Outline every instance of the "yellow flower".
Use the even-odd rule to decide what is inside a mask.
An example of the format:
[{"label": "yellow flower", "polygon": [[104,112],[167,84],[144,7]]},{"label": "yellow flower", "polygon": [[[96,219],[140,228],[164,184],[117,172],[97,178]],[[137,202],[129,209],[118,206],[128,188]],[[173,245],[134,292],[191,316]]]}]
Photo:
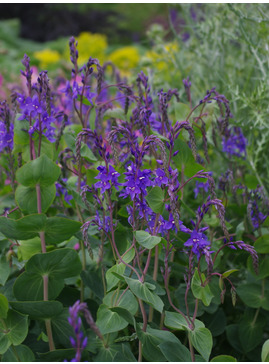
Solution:
[{"label": "yellow flower", "polygon": [[127,46],[118,49],[113,52],[107,57],[109,61],[113,62],[117,68],[121,70],[123,74],[128,75],[133,68],[137,67],[139,60],[139,54],[137,48],[132,46]]},{"label": "yellow flower", "polygon": [[[101,65],[104,61],[105,57],[105,51],[108,45],[107,43],[107,39],[106,35],[100,34],[97,33],[93,34],[89,32],[83,32],[75,39],[78,43],[77,49],[79,57],[78,58],[78,63],[80,66],[86,63],[90,57],[99,59]],[[70,52],[68,46],[65,52],[65,58],[69,60],[70,58]]]},{"label": "yellow flower", "polygon": [[45,49],[43,50],[34,52],[34,56],[40,63],[40,67],[42,68],[46,68],[46,67],[56,63],[60,60],[60,55],[57,51],[49,49]]}]

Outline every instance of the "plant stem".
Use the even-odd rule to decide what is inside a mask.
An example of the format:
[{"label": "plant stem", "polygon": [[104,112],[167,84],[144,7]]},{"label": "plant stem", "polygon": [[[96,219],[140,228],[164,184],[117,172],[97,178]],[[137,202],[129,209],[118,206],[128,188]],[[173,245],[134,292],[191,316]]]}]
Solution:
[{"label": "plant stem", "polygon": [[191,357],[192,362],[195,362],[195,356],[193,347],[191,341],[191,335],[189,331],[188,335],[189,349],[190,349]]},{"label": "plant stem", "polygon": [[[49,319],[45,320],[46,329],[49,342],[49,347],[50,351],[55,350],[55,348],[52,333],[51,325],[51,321],[52,320]],[[40,185],[36,183],[37,203],[37,210],[40,215],[42,212],[41,196],[41,192]],[[48,301],[48,275],[44,275],[43,278],[43,299],[44,301]],[[46,253],[45,232],[40,232],[39,235],[40,236],[42,253]]]},{"label": "plant stem", "polygon": [[[159,245],[155,246],[155,252],[154,263],[153,280],[156,281],[157,281],[158,267],[159,250],[158,246]],[[148,321],[151,322],[152,322],[153,318],[153,314],[154,310],[152,306],[150,306],[149,312],[149,316]]]}]

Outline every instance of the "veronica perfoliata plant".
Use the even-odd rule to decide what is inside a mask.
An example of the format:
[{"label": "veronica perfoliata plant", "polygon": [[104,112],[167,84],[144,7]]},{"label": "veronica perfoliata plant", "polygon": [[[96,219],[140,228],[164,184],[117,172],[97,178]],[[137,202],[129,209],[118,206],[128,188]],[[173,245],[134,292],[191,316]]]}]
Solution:
[{"label": "veronica perfoliata plant", "polygon": [[[214,170],[214,143],[222,143],[223,160],[234,157],[244,161],[247,142],[240,129],[229,125],[232,116],[228,99],[214,87],[204,92],[196,102],[192,97],[192,83],[188,77],[179,84],[180,89],[155,89],[146,74],[140,71],[131,85],[123,78],[115,65],[109,62],[104,64],[90,57],[87,63],[79,68],[76,40],[72,37],[69,41],[71,65],[70,77],[51,80],[44,70],[34,80],[29,58],[26,54],[22,60],[24,81],[11,94],[9,102],[2,101],[0,112],[1,191],[0,244],[1,251],[0,272],[0,353],[2,361],[207,361],[234,361],[242,359],[242,351],[233,349],[223,332],[228,329],[239,340],[238,332],[246,336],[249,324],[263,326],[263,310],[269,310],[267,284],[260,285],[255,280],[258,274],[264,277],[263,268],[259,272],[257,251],[268,253],[263,240],[258,241],[256,251],[251,243],[254,232],[267,227],[268,202],[261,186],[251,190],[237,182],[232,170],[218,176]],[[244,322],[245,331],[231,320],[238,314],[236,306],[237,290],[240,298],[240,311],[249,298],[253,302]],[[249,221],[236,217],[227,207],[230,200],[247,206]],[[182,118],[174,118],[182,104],[179,95],[183,92],[188,101],[180,112]],[[252,283],[242,283],[247,266],[252,275]],[[242,286],[249,286],[249,291],[243,291]],[[243,223],[249,229],[245,235]]]}]

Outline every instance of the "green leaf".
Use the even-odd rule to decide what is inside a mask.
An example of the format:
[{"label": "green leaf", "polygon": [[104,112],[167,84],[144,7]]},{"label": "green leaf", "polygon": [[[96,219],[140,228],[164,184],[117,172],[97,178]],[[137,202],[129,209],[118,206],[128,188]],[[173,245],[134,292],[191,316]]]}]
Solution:
[{"label": "green leaf", "polygon": [[263,296],[262,294],[262,288],[260,284],[256,283],[246,283],[248,284],[243,284],[238,287],[237,289],[237,293],[242,300],[248,307],[257,308],[261,307],[266,310],[269,310],[269,292],[266,288]]},{"label": "green leaf", "polygon": [[252,258],[249,256],[247,260],[247,267],[252,274],[255,278],[256,280],[260,280],[265,278],[269,276],[269,255],[265,255],[267,256],[263,256],[259,258],[258,276],[254,270]]},{"label": "green leaf", "polygon": [[201,328],[195,328],[195,330],[194,331],[190,331],[190,336],[192,344],[194,347],[201,355],[206,361],[208,361],[212,349],[213,343],[213,341],[211,333],[207,328],[199,327]]},{"label": "green leaf", "polygon": [[106,272],[107,290],[108,291],[109,291],[117,285],[120,280],[113,274],[112,273],[112,272],[116,272],[118,274],[123,275],[126,268],[126,266],[122,263],[120,263],[113,266]]},{"label": "green leaf", "polygon": [[[68,360],[71,361],[75,356],[75,349],[57,349],[59,350],[55,350],[44,353],[37,353],[38,356],[42,362],[64,362],[64,360]],[[82,358],[83,360],[83,355]]]},{"label": "green leaf", "polygon": [[210,362],[237,362],[237,359],[229,355],[219,355],[215,357],[210,360]]},{"label": "green leaf", "polygon": [[138,280],[126,277],[124,277],[126,282],[129,286],[134,295],[147,303],[157,310],[158,312],[162,313],[163,307],[164,305],[162,301],[158,295],[157,295],[149,289],[147,284],[143,283]]},{"label": "green leaf", "polygon": [[150,235],[148,232],[141,230],[139,230],[135,232],[135,236],[138,243],[145,248],[150,249],[154,248],[155,246],[161,242],[161,238],[159,237]]},{"label": "green leaf", "polygon": [[[199,274],[197,269],[196,269],[192,279],[191,285],[191,289],[193,294],[195,298],[201,299],[203,303],[205,306],[209,306],[209,305],[211,301],[214,296],[211,291],[209,285],[203,286],[203,284],[205,281],[205,276],[202,272],[199,277]],[[201,275],[201,280],[200,278]],[[202,278],[202,283],[201,281]]]},{"label": "green leaf", "polygon": [[255,249],[257,253],[265,254],[269,253],[269,234],[267,234],[260,237],[255,241],[254,246]]},{"label": "green leaf", "polygon": [[139,339],[142,343],[142,353],[144,358],[148,361],[166,361],[166,359],[159,347],[160,344],[165,344],[170,345],[170,342],[180,346],[180,342],[174,334],[168,331],[153,329],[148,325],[146,332],[142,332],[141,325],[140,323],[137,327],[137,334]]},{"label": "green leaf", "polygon": [[41,241],[39,237],[38,237],[31,239],[18,242],[20,243],[20,246],[18,248],[18,259],[27,261],[28,260],[34,255],[37,253],[41,253]]},{"label": "green leaf", "polygon": [[25,272],[20,275],[15,281],[13,289],[15,296],[18,301],[41,301],[43,298],[43,276],[47,274],[49,283],[49,300],[52,300],[56,298],[64,287],[64,279],[79,275],[82,267],[78,254],[75,250],[68,248],[64,248],[47,253],[37,254],[30,259],[25,266]]},{"label": "green leaf", "polygon": [[90,270],[84,271],[84,269],[81,273],[81,277],[85,285],[89,287],[96,296],[101,300],[103,299],[104,294],[104,290],[101,273],[100,271]]},{"label": "green leaf", "polygon": [[67,308],[66,308],[58,315],[56,315],[51,318],[51,323],[53,335],[54,340],[56,345],[62,345],[66,347],[70,347],[70,336],[74,337],[74,330],[68,322],[69,312]]},{"label": "green leaf", "polygon": [[0,294],[0,320],[1,318],[5,318],[7,317],[8,307],[8,301],[6,297],[2,294]]},{"label": "green leaf", "polygon": [[112,361],[119,362],[135,362],[136,360],[130,349],[128,345],[126,344],[120,343],[122,344],[112,344],[107,347],[101,346],[101,347],[98,353],[94,358],[94,362],[114,362]]},{"label": "green leaf", "polygon": [[51,218],[47,218],[44,231],[45,231],[45,240],[47,244],[55,244],[70,239],[75,233],[79,231],[82,225],[81,222],[65,218],[59,217],[49,217]]},{"label": "green leaf", "polygon": [[267,339],[264,343],[262,347],[261,358],[262,362],[268,362],[269,360],[269,339]]},{"label": "green leaf", "polygon": [[72,236],[79,231],[82,224],[80,222],[65,218],[59,217],[52,217],[48,218],[43,214],[33,214],[24,217],[20,219],[16,220],[9,219],[4,217],[0,217],[0,230],[6,237],[17,240],[25,240],[32,239],[39,236],[39,232],[45,232],[45,240],[47,244],[54,244],[59,243],[68,239]]},{"label": "green leaf", "polygon": [[231,274],[240,270],[236,269],[231,269],[227,271],[222,274],[222,277],[226,277],[225,278],[229,276]]},{"label": "green leaf", "polygon": [[150,207],[155,213],[159,213],[162,214],[165,205],[164,200],[164,190],[160,189],[162,188],[157,186],[151,189],[146,197],[146,199]]},{"label": "green leaf", "polygon": [[32,215],[29,215],[17,220],[13,220],[5,217],[0,217],[0,231],[8,238],[18,240],[26,240],[31,239],[38,236],[39,231],[43,231],[45,224],[46,219],[46,215],[42,214],[36,214]]},{"label": "green leaf", "polygon": [[0,285],[2,285],[4,286],[9,276],[11,270],[8,262],[7,261],[5,256],[4,256],[0,258]]},{"label": "green leaf", "polygon": [[35,319],[45,319],[50,318],[61,313],[63,309],[63,306],[61,302],[55,301],[22,301],[24,302],[14,301],[15,302],[10,301],[9,303],[13,309],[23,314],[27,314],[30,318]]},{"label": "green leaf", "polygon": [[[128,291],[124,293],[124,290],[118,290],[120,291],[115,290],[115,291],[110,292],[104,297],[103,302],[106,305],[110,308],[115,307],[119,307],[123,308],[127,310],[133,315],[135,315],[138,310],[138,303],[132,292],[129,289]],[[120,301],[119,297],[121,297]]]},{"label": "green leaf", "polygon": [[130,312],[130,311],[124,308],[120,307],[112,307],[109,309],[113,312],[115,312],[122,318],[130,324],[134,326],[135,322],[134,323],[135,319],[134,317]]},{"label": "green leaf", "polygon": [[61,171],[60,167],[58,166],[50,159],[44,154],[38,158],[27,163],[16,171],[16,178],[18,182],[24,186],[29,187],[34,187],[38,184],[41,186],[46,187],[51,185],[55,183],[58,179],[60,175]]},{"label": "green leaf", "polygon": [[31,349],[25,345],[19,345],[12,348],[9,348],[3,356],[2,358],[2,362],[35,362],[35,357]]},{"label": "green leaf", "polygon": [[162,353],[169,362],[191,362],[191,355],[189,350],[179,341],[178,343],[172,342],[164,342],[158,345]]},{"label": "green leaf", "polygon": [[82,143],[81,146],[81,152],[80,150],[81,157],[85,158],[86,160],[90,162],[94,162],[98,160],[97,159],[91,150],[86,144]]},{"label": "green leaf", "polygon": [[126,116],[123,109],[121,108],[112,108],[114,109],[109,109],[104,113],[103,118],[105,120],[109,120],[107,119],[113,118],[122,120],[126,120]]},{"label": "green leaf", "polygon": [[[190,164],[194,164],[195,162],[193,155],[191,150],[185,141],[179,138],[175,140],[174,148],[173,149],[173,153],[177,151],[179,151],[173,158],[173,160],[176,166],[180,171],[182,170],[182,166],[185,166]],[[202,169],[204,168],[200,168],[200,170]]]},{"label": "green leaf", "polygon": [[[16,190],[15,195],[15,199],[19,207],[23,213],[28,214],[38,213],[37,206],[37,193],[35,187],[28,187],[19,185]],[[55,198],[56,194],[56,188],[54,184],[50,186],[44,186],[40,187],[41,193],[41,201],[42,213],[45,213],[51,205]]]},{"label": "green leaf", "polygon": [[9,310],[6,319],[0,320],[0,354],[4,354],[10,345],[18,345],[22,343],[26,337],[28,332],[28,316],[24,315],[12,310]]},{"label": "green leaf", "polygon": [[[172,329],[179,330],[190,330],[190,329],[187,322],[183,316],[181,314],[174,312],[165,311],[165,318],[164,322],[165,326],[166,326]],[[195,323],[195,328],[201,328],[206,326],[201,321],[196,319],[194,323]]]},{"label": "green leaf", "polygon": [[190,106],[189,104],[185,104],[181,102],[176,102],[175,104],[174,102],[175,118],[177,120],[186,120],[186,119],[189,114],[191,110]]},{"label": "green leaf", "polygon": [[263,328],[266,324],[266,320],[264,316],[260,315],[255,318],[256,311],[251,310],[246,312],[242,320],[240,321],[238,333],[242,348],[243,348],[245,353],[246,353],[252,350],[260,344],[262,340],[263,336]]},{"label": "green leaf", "polygon": [[99,308],[97,312],[97,317],[96,324],[100,330],[103,335],[110,333],[119,331],[123,329],[128,326],[128,322],[123,318],[116,312],[111,311],[105,304],[102,304]]}]

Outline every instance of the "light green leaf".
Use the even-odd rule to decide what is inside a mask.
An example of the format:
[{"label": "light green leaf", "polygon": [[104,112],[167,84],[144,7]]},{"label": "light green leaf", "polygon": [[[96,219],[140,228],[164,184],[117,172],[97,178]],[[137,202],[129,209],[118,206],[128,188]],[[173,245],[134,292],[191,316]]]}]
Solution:
[{"label": "light green leaf", "polygon": [[206,361],[208,361],[212,349],[213,343],[213,341],[211,333],[207,328],[199,327],[201,328],[195,328],[195,330],[194,331],[190,331],[190,336],[192,344],[194,347],[201,355]]},{"label": "light green leaf", "polygon": [[97,312],[97,319],[96,324],[100,330],[103,335],[110,333],[119,331],[123,329],[128,326],[128,322],[123,318],[116,312],[111,311],[105,304],[102,304],[99,308]]},{"label": "light green leaf", "polygon": [[61,172],[60,167],[56,165],[53,161],[44,154],[39,157],[27,163],[16,171],[16,178],[18,182],[24,186],[29,187],[34,187],[38,184],[43,187],[47,187],[55,183],[59,177]]},{"label": "light green leaf", "polygon": [[0,354],[5,353],[9,346],[13,344],[14,345],[18,345],[22,343],[26,337],[28,332],[28,316],[24,315],[12,310],[9,310],[6,318],[0,321]]},{"label": "light green leaf", "polygon": [[[138,310],[138,303],[132,292],[129,290],[123,294],[124,290],[120,290],[118,292],[116,291],[109,292],[104,298],[102,302],[110,308],[115,307],[119,307],[123,308],[127,310],[133,315],[135,315]],[[119,297],[121,297],[120,301]]]},{"label": "light green leaf", "polygon": [[8,307],[8,301],[6,297],[2,294],[0,294],[0,320],[1,318],[5,318],[7,317]]},{"label": "light green leaf", "polygon": [[120,280],[113,274],[112,273],[112,272],[116,272],[118,274],[123,275],[126,268],[126,266],[122,263],[120,263],[113,266],[106,272],[107,290],[108,291],[109,291],[117,285]]},{"label": "light green leaf", "polygon": [[153,236],[148,233],[148,232],[141,230],[139,230],[135,232],[135,236],[138,243],[142,246],[148,249],[151,249],[161,242],[161,237]]},{"label": "light green leaf", "polygon": [[203,287],[202,282],[204,283],[206,278],[205,279],[205,275],[202,273],[200,274],[201,276],[202,281],[201,283],[200,277],[198,272],[198,270],[196,269],[192,279],[191,285],[191,289],[193,294],[195,298],[201,299],[203,303],[205,306],[209,306],[209,305],[211,301],[214,296],[211,291],[209,285],[204,286]]},{"label": "light green leaf", "polygon": [[269,360],[269,339],[267,339],[264,343],[262,347],[261,358],[262,362],[268,362]]},{"label": "light green leaf", "polygon": [[134,295],[147,303],[157,310],[158,312],[162,313],[163,308],[164,304],[158,295],[151,291],[146,283],[143,283],[138,280],[126,277],[124,277],[126,282],[129,286]]},{"label": "light green leaf", "polygon": [[210,362],[237,362],[237,359],[229,355],[219,355],[215,357],[210,360]]},{"label": "light green leaf", "polygon": [[[190,330],[188,323],[184,317],[181,314],[174,312],[165,311],[165,318],[164,322],[165,326],[166,326],[172,329],[179,330]],[[195,319],[194,324],[195,324],[195,328],[201,328],[206,326],[199,320]]]},{"label": "light green leaf", "polygon": [[151,209],[156,213],[162,213],[165,205],[164,200],[164,190],[161,189],[161,187],[157,186],[151,189],[146,197],[146,199]]}]

